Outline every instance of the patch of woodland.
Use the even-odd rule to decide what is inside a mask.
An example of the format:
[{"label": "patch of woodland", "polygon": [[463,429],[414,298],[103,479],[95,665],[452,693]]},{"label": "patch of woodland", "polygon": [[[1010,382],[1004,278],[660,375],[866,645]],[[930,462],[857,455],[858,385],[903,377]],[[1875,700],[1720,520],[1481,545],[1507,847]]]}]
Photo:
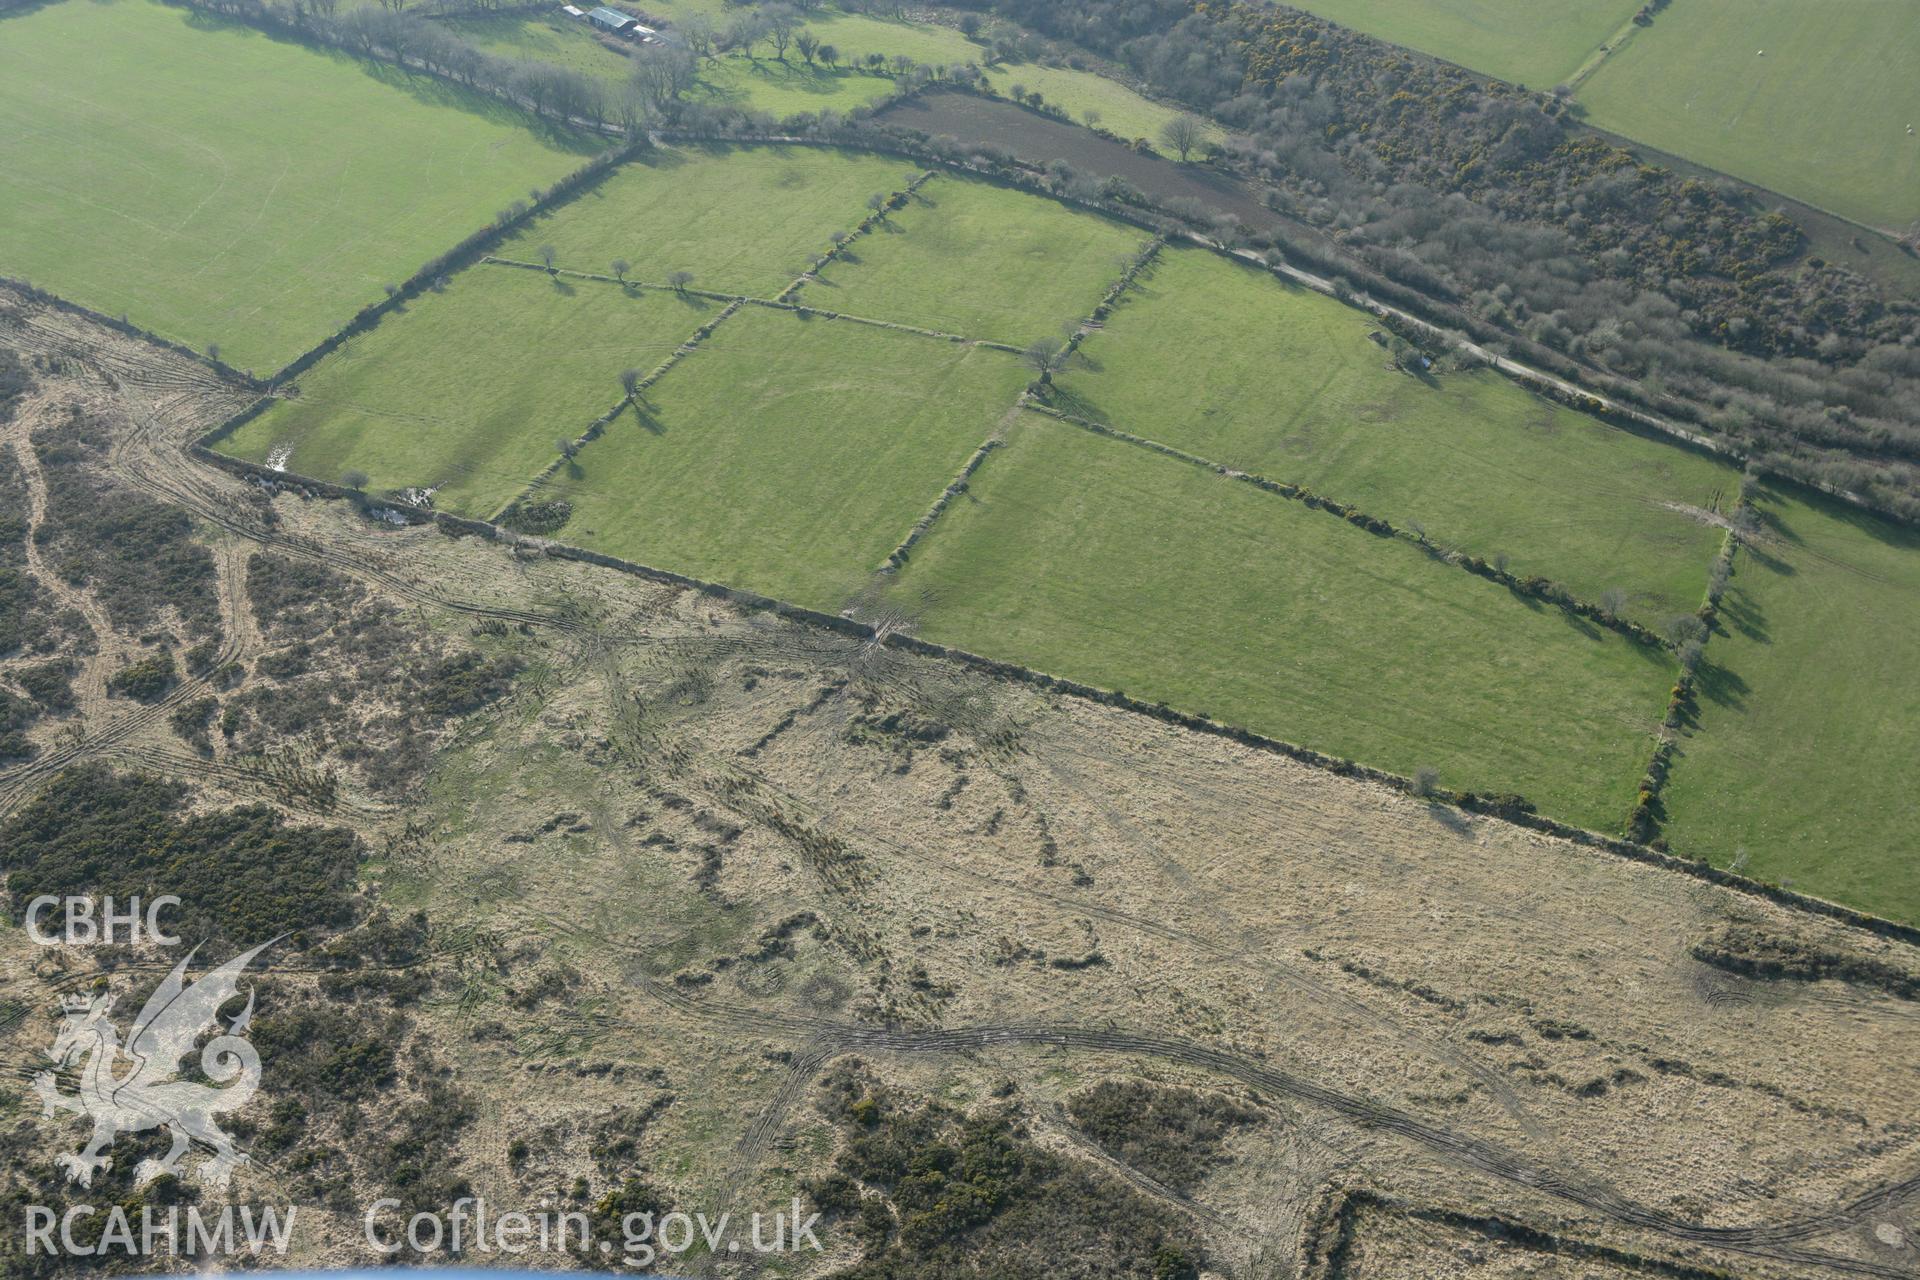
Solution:
[{"label": "patch of woodland", "polygon": [[820,1107],[839,1132],[840,1145],[830,1171],[803,1184],[829,1231],[858,1243],[864,1254],[859,1262],[834,1274],[841,1280],[945,1280],[990,1275],[1008,1280],[1057,1280],[1061,1277],[1139,1280],[1193,1280],[1202,1258],[1197,1232],[1186,1217],[1089,1165],[1044,1149],[1033,1140],[1016,1106],[1008,1099],[969,1111],[904,1093],[854,1061],[837,1067],[822,1084]]}]

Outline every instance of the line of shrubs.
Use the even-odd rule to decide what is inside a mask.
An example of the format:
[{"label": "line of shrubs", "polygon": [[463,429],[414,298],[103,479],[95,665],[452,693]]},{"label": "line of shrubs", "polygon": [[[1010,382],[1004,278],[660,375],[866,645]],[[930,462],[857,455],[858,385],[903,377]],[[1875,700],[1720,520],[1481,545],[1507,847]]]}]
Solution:
[{"label": "line of shrubs", "polygon": [[110,316],[21,279],[0,275],[0,284],[21,294],[25,299],[82,317],[109,329],[148,342],[201,364],[221,375],[257,390],[264,390],[268,385],[251,372],[237,369],[209,353],[196,350],[134,323],[125,316]]},{"label": "line of shrubs", "polygon": [[597,184],[621,164],[651,146],[643,134],[626,145],[600,153],[541,192],[531,201],[517,200],[497,214],[495,219],[428,261],[399,284],[390,288],[387,297],[364,307],[344,325],[274,374],[269,383],[278,384],[292,380],[351,338],[376,326],[383,317],[428,290],[443,284],[447,276],[476,261],[511,232],[543,212],[578,195]]},{"label": "line of shrubs", "polygon": [[912,194],[936,174],[929,170],[918,175],[903,189],[889,193],[879,207],[874,209],[856,225],[852,232],[834,240],[826,251],[811,262],[808,271],[788,285],[773,301],[784,303],[791,301],[809,277],[814,276],[846,251],[857,239],[871,234],[891,213],[905,208]]},{"label": "line of shrubs", "polygon": [[[1635,805],[1624,826],[1628,837],[1664,851],[1668,846],[1659,834],[1664,815],[1661,799],[1677,749],[1677,734],[1697,713],[1697,667],[1717,617],[1719,601],[1728,582],[1739,539],[1734,530],[1728,530],[1710,571],[1707,589],[1697,615],[1701,626],[1701,636],[1678,645],[1681,672],[1671,690],[1657,745],[1638,787]],[[1744,493],[1735,509],[1736,522],[1751,509]]]},{"label": "line of shrubs", "polygon": [[[1406,794],[1415,794],[1581,845],[1681,873],[1884,936],[1920,946],[1920,928],[1875,916],[1634,842],[1540,816],[1525,798],[1511,793],[1485,794],[1423,790],[1415,780],[1156,703],[1148,703],[1118,690],[1107,690],[893,631],[881,637],[882,643],[962,665],[985,674],[1119,708],[1287,758],[1341,776],[1375,782]],[[778,599],[560,543],[546,543],[541,550],[546,556],[599,565],[650,580],[685,587],[744,609],[767,613],[865,639],[874,639],[872,629],[853,620]],[[518,541],[512,532],[490,523],[395,502],[395,511],[416,523],[432,522],[452,536],[474,535],[507,542]],[[190,451],[201,460],[247,479],[286,480],[269,469],[196,446]],[[301,485],[314,494],[353,499],[354,491],[302,478]]]},{"label": "line of shrubs", "polygon": [[880,573],[894,573],[906,563],[914,546],[936,522],[953,499],[967,490],[971,477],[992,451],[1005,443],[999,436],[993,436],[984,441],[967,460],[958,474],[880,567]]},{"label": "line of shrubs", "polygon": [[1279,481],[1231,468],[1154,441],[1035,402],[1033,408],[1094,433],[1118,439],[1299,502],[1314,510],[1323,511],[1377,536],[1406,538],[1433,558],[1504,586],[1514,593],[1542,601],[1617,632],[1638,643],[1657,648],[1668,648],[1667,641],[1649,628],[1576,596],[1559,584],[1540,576],[1521,577],[1479,556],[1448,550],[1429,541],[1424,535],[1397,528],[1388,521],[1294,483]]},{"label": "line of shrubs", "polygon": [[[1147,244],[1103,295],[1086,320],[1076,327],[1052,363],[1060,366],[1076,352],[1093,326],[1102,324],[1112,313],[1122,296],[1135,280],[1157,257],[1167,240],[1165,233],[1156,233]],[[1043,371],[1041,379],[1043,383],[1050,381],[1048,374]]]}]

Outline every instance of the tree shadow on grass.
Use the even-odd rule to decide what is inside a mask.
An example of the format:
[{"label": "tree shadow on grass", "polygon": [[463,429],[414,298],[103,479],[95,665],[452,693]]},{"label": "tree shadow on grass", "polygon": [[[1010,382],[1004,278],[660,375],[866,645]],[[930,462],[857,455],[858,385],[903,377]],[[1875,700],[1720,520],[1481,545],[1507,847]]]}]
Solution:
[{"label": "tree shadow on grass", "polygon": [[[1696,671],[1696,687],[1701,697],[1734,711],[1744,711],[1750,687],[1748,682],[1736,672],[1722,664],[1704,658]],[[1697,718],[1690,714],[1682,717],[1682,725],[1690,729],[1696,726]]]},{"label": "tree shadow on grass", "polygon": [[322,48],[317,51],[335,54],[356,64],[368,77],[406,93],[423,104],[460,110],[502,126],[524,128],[552,149],[582,156],[596,154],[614,145],[612,138],[568,127],[504,101],[423,73],[412,72],[386,63],[363,59],[342,51]]},{"label": "tree shadow on grass", "polygon": [[1750,560],[1763,569],[1782,577],[1795,576],[1799,571],[1796,566],[1782,557],[1773,553],[1765,544],[1749,540],[1742,543],[1740,553],[1742,557]]},{"label": "tree shadow on grass", "polygon": [[639,397],[629,402],[639,426],[653,436],[660,437],[667,434],[667,428],[655,409]]},{"label": "tree shadow on grass", "polygon": [[1771,636],[1766,617],[1753,595],[1737,584],[1731,584],[1721,597],[1717,612],[1717,629],[1723,626],[1739,633],[1742,637],[1760,644],[1771,644]]},{"label": "tree shadow on grass", "polygon": [[1071,415],[1120,429],[1105,413],[1099,403],[1081,391],[1069,388],[1055,382],[1050,384],[1048,398],[1054,408]]},{"label": "tree shadow on grass", "polygon": [[[1589,619],[1566,609],[1556,609],[1569,628],[1584,638],[1597,643],[1605,640],[1608,634],[1608,630]],[[1648,646],[1637,645],[1632,648],[1644,657],[1660,660],[1655,651]],[[1538,607],[1542,602],[1532,601]]]},{"label": "tree shadow on grass", "polygon": [[421,103],[460,110],[504,126],[525,129],[554,149],[585,156],[611,147],[612,139],[557,124],[508,102],[421,72],[415,72],[337,47],[302,38],[288,31],[265,29],[196,8],[183,15],[183,21],[193,29],[269,40],[273,43],[299,49],[357,69],[370,78],[403,92]]},{"label": "tree shadow on grass", "polygon": [[[61,0],[28,0],[0,10],[0,23],[10,19],[23,18],[42,9],[51,7],[61,2]],[[115,0],[95,0],[95,3],[110,6]]]}]

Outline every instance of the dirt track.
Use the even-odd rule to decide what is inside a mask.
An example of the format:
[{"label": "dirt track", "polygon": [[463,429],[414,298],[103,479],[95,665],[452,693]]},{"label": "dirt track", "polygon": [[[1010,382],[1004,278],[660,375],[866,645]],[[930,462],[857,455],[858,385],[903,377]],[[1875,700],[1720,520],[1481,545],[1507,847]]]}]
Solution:
[{"label": "dirt track", "polygon": [[[244,563],[256,546],[319,562],[416,611],[427,626],[526,625],[539,667],[504,705],[470,720],[443,753],[432,796],[398,807],[349,788],[328,820],[355,825],[375,848],[400,827],[433,833],[418,864],[399,859],[381,873],[451,929],[480,926],[587,975],[568,1007],[543,1006],[503,1049],[470,1034],[503,1011],[484,993],[433,1015],[496,1114],[554,1118],[623,1101],[623,1087],[598,1073],[547,1079],[571,1061],[662,1073],[689,1099],[648,1140],[686,1197],[719,1207],[756,1205],[822,1137],[810,1086],[832,1061],[857,1054],[909,1085],[966,1101],[1011,1078],[1039,1116],[1099,1072],[1237,1089],[1273,1118],[1192,1200],[1218,1260],[1292,1258],[1305,1209],[1332,1171],[1419,1204],[1458,1203],[1653,1259],[1702,1261],[1758,1275],[1915,1275],[1871,1233],[1916,1215],[1920,1020],[1913,1003],[1848,983],[1764,983],[1703,969],[1688,947],[1728,922],[1911,970],[1916,949],[1768,901],[1323,772],[1269,754],[840,634],[738,611],[697,594],[431,530],[372,527],[341,504],[279,496],[267,510],[239,480],[191,461],[181,447],[238,403],[209,373],[65,317],[36,311],[19,343],[86,359],[93,389],[125,409],[113,474],[200,519],[218,556],[226,652],[251,658],[263,643],[245,602]],[[167,710],[200,691],[191,679],[154,707],[90,709],[87,733],[0,777],[1,813],[66,764],[94,757],[192,779],[209,797],[270,798],[270,781],[247,763],[189,753],[164,728]],[[803,910],[820,921],[787,955],[755,951],[758,932]],[[1383,1247],[1365,1276],[1422,1273]]]}]

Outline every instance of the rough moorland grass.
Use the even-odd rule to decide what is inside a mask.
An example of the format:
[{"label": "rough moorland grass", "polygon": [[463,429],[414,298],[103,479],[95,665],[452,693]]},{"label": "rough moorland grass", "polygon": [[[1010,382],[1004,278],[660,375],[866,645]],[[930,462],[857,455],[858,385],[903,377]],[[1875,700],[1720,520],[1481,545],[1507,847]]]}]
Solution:
[{"label": "rough moorland grass", "polygon": [[1668,838],[1677,851],[1708,856],[1722,866],[1745,849],[1753,873],[1882,914],[1920,922],[1920,882],[1913,870],[1920,853],[1920,673],[1920,536],[1818,498],[1765,493],[1760,502],[1767,528],[1757,548],[1741,550],[1723,605],[1720,631],[1708,643],[1698,723],[1682,738],[1665,797]]},{"label": "rough moorland grass", "polygon": [[557,537],[611,554],[831,610],[840,608],[863,585],[1010,407],[1026,376],[1014,358],[1002,352],[895,331],[748,306],[722,324],[702,346],[653,387],[642,413],[623,415],[551,487],[576,504],[572,521]]},{"label": "rough moorland grass", "polygon": [[1715,493],[1737,494],[1738,473],[1717,460],[1612,428],[1535,396],[1489,372],[1420,378],[1393,370],[1368,317],[1321,295],[1283,284],[1266,272],[1196,249],[1165,250],[1057,378],[1059,406],[1215,461],[1309,487],[1405,527],[1419,521],[1435,541],[1487,557],[1508,554],[1513,572],[1557,579],[1591,600],[1616,587],[1629,593],[1630,613],[1652,623],[1699,606],[1720,531],[1662,503],[1707,506]]},{"label": "rough moorland grass", "polygon": [[1417,0],[1302,0],[1298,7],[1357,30],[1507,80],[1544,90],[1564,81],[1640,8],[1640,0]]},{"label": "rough moorland grass", "polygon": [[486,223],[503,204],[574,169],[597,142],[539,137],[518,114],[427,79],[282,42],[245,28],[219,26],[146,0],[89,0],[47,5],[0,21],[0,269],[202,349],[217,342],[228,361],[268,373],[310,346],[440,250]]},{"label": "rough moorland grass", "polygon": [[1578,93],[1593,123],[1854,219],[1899,231],[1920,217],[1920,136],[1906,132],[1920,118],[1920,16],[1911,0],[1848,0],[1844,3],[1808,3],[1804,0],[1690,0],[1672,5],[1603,64]]},{"label": "rough moorland grass", "polygon": [[661,283],[674,271],[692,271],[697,287],[766,297],[778,293],[805,269],[810,258],[829,249],[832,232],[852,229],[865,215],[868,196],[904,187],[910,166],[894,159],[808,147],[713,147],[662,150],[638,158],[577,198],[526,225],[496,251],[501,256],[534,260],[541,245],[553,245],[559,266],[605,274],[615,258],[632,263],[631,279]]},{"label": "rough moorland grass", "polygon": [[812,305],[1019,345],[1059,333],[1087,315],[1149,237],[1141,230],[990,183],[942,174],[920,188],[912,202],[824,270],[823,278],[806,286],[803,300]]},{"label": "rough moorland grass", "polygon": [[1404,542],[1373,537],[1325,514],[1161,455],[1029,414],[923,542],[896,589],[904,601],[926,601],[926,636],[1189,710],[1405,774],[1432,765],[1450,785],[1523,793],[1552,816],[1611,829],[1627,809],[1673,672],[1666,658],[1430,559]]},{"label": "rough moorland grass", "polygon": [[299,397],[281,402],[245,425],[219,447],[239,457],[262,463],[278,449],[289,448],[288,470],[337,483],[350,469],[368,473],[370,492],[408,486],[440,486],[434,500],[439,508],[484,518],[503,505],[556,456],[556,440],[576,437],[621,399],[620,371],[656,367],[703,322],[707,313],[665,292],[624,291],[617,286],[555,281],[544,274],[500,266],[478,266],[456,276],[442,294],[426,294],[318,364],[299,380]]}]

